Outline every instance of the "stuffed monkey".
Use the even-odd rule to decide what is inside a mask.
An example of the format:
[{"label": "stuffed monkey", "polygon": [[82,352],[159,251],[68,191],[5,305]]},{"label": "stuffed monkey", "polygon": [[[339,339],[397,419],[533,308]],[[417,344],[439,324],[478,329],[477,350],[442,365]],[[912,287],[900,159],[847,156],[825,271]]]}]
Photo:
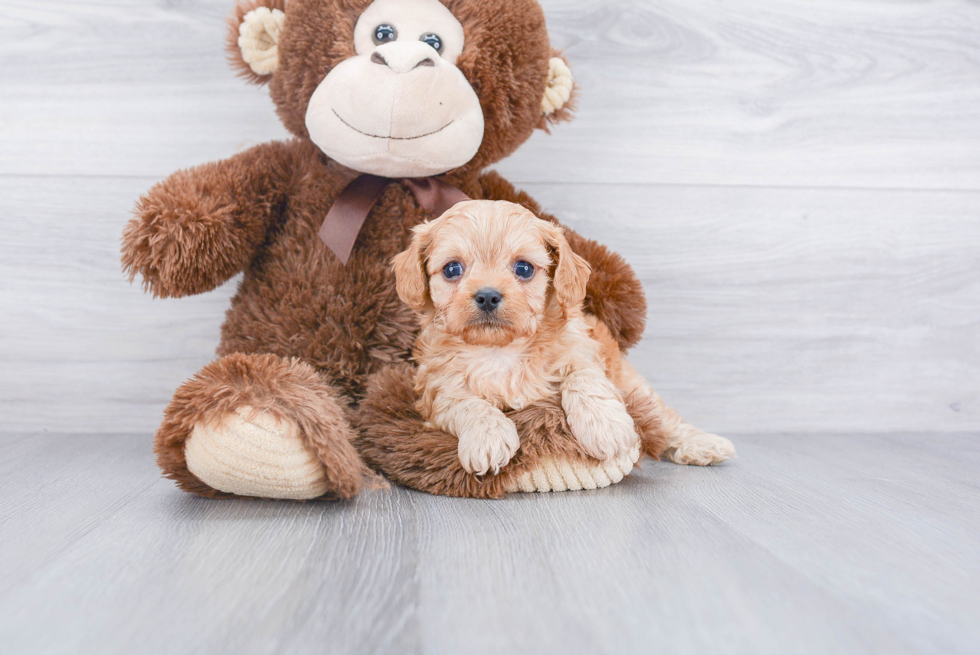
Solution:
[{"label": "stuffed monkey", "polygon": [[[225,160],[174,173],[142,196],[124,233],[122,255],[125,270],[155,297],[179,297],[211,291],[237,274],[244,274],[226,317],[216,359],[177,390],[154,440],[159,466],[184,490],[210,497],[246,496],[286,499],[356,496],[370,465],[396,479],[440,494],[501,496],[503,480],[478,480],[453,470],[454,484],[444,485],[423,440],[413,453],[395,452],[376,439],[385,419],[384,402],[376,397],[365,405],[369,377],[381,375],[380,390],[409,358],[417,329],[416,317],[398,298],[389,262],[409,243],[411,228],[465,197],[514,201],[551,220],[534,201],[487,167],[513,153],[532,133],[569,119],[574,80],[565,61],[550,45],[542,11],[536,0],[254,0],[239,4],[232,18],[228,47],[233,63],[250,82],[267,85],[279,115],[293,139],[259,145]],[[568,241],[593,266],[585,308],[607,325],[622,349],[635,345],[643,332],[646,307],[641,283],[621,257],[569,230]],[[425,461],[432,484],[397,471]],[[648,436],[646,452],[656,456],[670,444]],[[700,463],[704,448],[675,459]],[[561,419],[552,415],[551,430],[561,432]]]}]

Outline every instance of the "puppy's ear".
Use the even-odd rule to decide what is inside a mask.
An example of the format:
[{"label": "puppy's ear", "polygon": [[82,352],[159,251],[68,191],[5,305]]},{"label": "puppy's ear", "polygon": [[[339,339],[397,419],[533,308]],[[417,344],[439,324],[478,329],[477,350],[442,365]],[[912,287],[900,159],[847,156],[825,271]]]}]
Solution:
[{"label": "puppy's ear", "polygon": [[544,230],[546,241],[552,250],[557,261],[554,266],[553,285],[556,299],[561,307],[567,311],[581,306],[586,296],[587,283],[591,273],[591,267],[586,260],[571,250],[561,227],[545,222]]},{"label": "puppy's ear", "polygon": [[393,258],[392,265],[396,279],[396,288],[399,298],[413,309],[420,312],[432,305],[428,287],[428,276],[426,270],[426,252],[431,242],[431,223],[427,222],[414,227],[414,235],[409,248]]}]

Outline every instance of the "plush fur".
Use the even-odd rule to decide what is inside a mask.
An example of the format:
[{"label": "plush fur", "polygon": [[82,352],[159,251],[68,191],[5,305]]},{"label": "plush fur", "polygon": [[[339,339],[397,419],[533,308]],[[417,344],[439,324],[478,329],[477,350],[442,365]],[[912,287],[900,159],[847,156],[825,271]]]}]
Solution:
[{"label": "plush fur", "polygon": [[[425,463],[417,477],[406,471],[418,457],[395,462],[376,453],[405,430],[369,404],[366,415],[356,406],[366,393],[368,376],[409,359],[418,326],[412,311],[399,300],[388,262],[408,245],[412,228],[428,218],[405,186],[391,183],[373,208],[345,267],[321,242],[316,232],[340,191],[359,173],[326,158],[309,139],[303,120],[309,98],[328,69],[352,53],[351,29],[369,0],[289,0],[279,50],[279,69],[269,78],[249,75],[255,81],[268,82],[277,111],[295,139],[257,146],[225,160],[179,172],[153,187],[140,201],[123,237],[122,259],[126,272],[157,297],[177,297],[207,292],[239,273],[245,272],[222,329],[218,360],[178,389],[155,439],[159,466],[184,489],[204,495],[221,496],[188,472],[181,450],[194,425],[241,405],[267,408],[297,422],[310,445],[320,455],[334,495],[348,498],[357,492],[362,467],[350,440],[367,460],[396,479],[442,489],[422,472],[433,470]],[[445,0],[464,27],[467,43],[458,63],[480,98],[486,121],[485,139],[477,155],[466,165],[442,177],[473,198],[513,201],[552,222],[539,205],[497,174],[482,169],[515,151],[536,128],[547,125],[540,108],[552,53],[540,7],[532,0]],[[592,268],[583,309],[604,323],[621,349],[631,347],[642,336],[646,306],[640,281],[621,257],[592,241],[566,230],[567,242]],[[444,491],[492,496],[485,482],[466,484],[447,480]],[[253,6],[284,7],[280,0],[251,0],[235,13],[236,22]],[[362,432],[355,438],[346,417],[355,415]],[[564,108],[549,120],[568,119]]]},{"label": "plush fur", "polygon": [[184,453],[184,443],[196,423],[211,423],[240,407],[247,406],[256,412],[267,412],[280,419],[295,422],[310,448],[316,452],[322,461],[331,463],[323,468],[331,491],[340,498],[351,498],[360,491],[362,478],[367,472],[351,442],[353,436],[345,411],[346,403],[329,384],[325,383],[311,366],[296,359],[285,359],[272,355],[252,355],[236,354],[221,358],[210,364],[179,389],[166,411],[164,421],[157,433],[155,449],[161,469],[184,490],[210,497],[226,497],[230,495],[212,489],[195,477],[187,468]]}]

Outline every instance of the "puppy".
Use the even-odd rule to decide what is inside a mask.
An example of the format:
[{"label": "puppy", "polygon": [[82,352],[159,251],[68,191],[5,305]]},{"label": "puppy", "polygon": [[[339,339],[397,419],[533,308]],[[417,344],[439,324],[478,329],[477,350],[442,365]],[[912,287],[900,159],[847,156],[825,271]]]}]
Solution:
[{"label": "puppy", "polygon": [[521,446],[516,427],[503,413],[559,393],[571,433],[587,454],[603,461],[630,450],[639,439],[632,418],[627,412],[623,398],[638,391],[653,399],[668,438],[668,454],[681,463],[712,464],[734,455],[730,442],[682,423],[623,358],[607,327],[581,309],[590,273],[589,264],[571,250],[559,226],[540,219],[521,206],[507,202],[469,201],[457,204],[438,219],[416,226],[410,247],[392,260],[399,297],[421,315],[422,329],[416,345],[418,410],[428,422],[458,438],[458,456],[463,467],[473,474],[497,473]]}]

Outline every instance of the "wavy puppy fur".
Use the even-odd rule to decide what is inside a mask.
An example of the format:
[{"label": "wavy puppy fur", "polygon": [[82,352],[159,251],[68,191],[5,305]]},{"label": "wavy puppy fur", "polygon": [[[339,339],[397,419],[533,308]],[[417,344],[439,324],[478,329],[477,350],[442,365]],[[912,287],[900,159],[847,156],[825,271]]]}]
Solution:
[{"label": "wavy puppy fur", "polygon": [[521,444],[516,426],[504,412],[519,410],[557,395],[564,410],[568,426],[581,451],[598,460],[608,460],[628,452],[639,440],[635,425],[624,404],[624,398],[647,385],[623,359],[606,326],[583,313],[590,265],[571,250],[560,227],[536,217],[522,206],[506,202],[472,201],[458,204],[440,218],[417,227],[410,247],[393,259],[397,288],[402,299],[420,314],[422,329],[416,345],[418,410],[433,426],[458,437],[458,456],[464,469],[473,474],[498,473],[512,458]]}]

